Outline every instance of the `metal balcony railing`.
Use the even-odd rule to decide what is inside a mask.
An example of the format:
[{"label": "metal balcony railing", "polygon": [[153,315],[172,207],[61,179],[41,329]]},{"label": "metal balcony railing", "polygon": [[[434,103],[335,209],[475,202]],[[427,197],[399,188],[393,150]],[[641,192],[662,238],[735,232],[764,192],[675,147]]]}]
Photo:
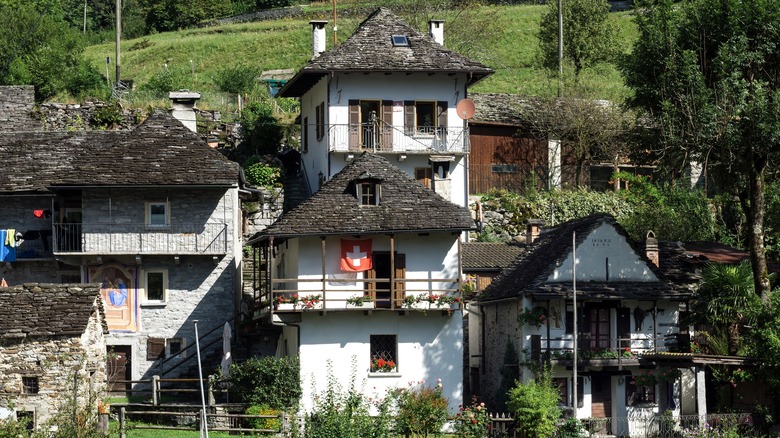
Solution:
[{"label": "metal balcony railing", "polygon": [[374,124],[344,125],[330,125],[328,129],[328,136],[329,150],[333,152],[350,152],[359,153],[364,151],[390,153],[468,153],[470,145],[467,128],[457,127],[422,127],[408,128],[388,125],[378,122]]},{"label": "metal balcony railing", "polygon": [[166,226],[151,226],[147,224],[62,223],[55,223],[52,240],[54,253],[105,254],[195,254],[218,255],[227,254],[228,236],[226,223],[174,224]]},{"label": "metal balcony railing", "polygon": [[[638,334],[629,338],[620,338],[614,339],[606,337],[595,338],[586,333],[581,333],[578,337],[577,351],[579,360],[608,360],[613,359],[619,362],[628,362],[646,354],[651,354],[659,352],[690,352],[690,335],[686,333],[679,333],[654,337]],[[573,359],[574,346],[572,335],[547,339],[539,335],[530,335],[532,359],[536,360],[548,354],[551,359],[569,361]]]}]

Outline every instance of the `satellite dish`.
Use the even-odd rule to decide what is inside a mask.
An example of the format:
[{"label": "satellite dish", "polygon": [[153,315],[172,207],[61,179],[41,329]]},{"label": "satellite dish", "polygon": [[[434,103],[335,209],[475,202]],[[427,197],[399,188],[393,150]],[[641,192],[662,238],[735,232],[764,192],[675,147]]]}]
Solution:
[{"label": "satellite dish", "polygon": [[475,113],[475,104],[471,99],[465,98],[460,101],[456,106],[457,115],[462,119],[467,120],[471,119]]}]

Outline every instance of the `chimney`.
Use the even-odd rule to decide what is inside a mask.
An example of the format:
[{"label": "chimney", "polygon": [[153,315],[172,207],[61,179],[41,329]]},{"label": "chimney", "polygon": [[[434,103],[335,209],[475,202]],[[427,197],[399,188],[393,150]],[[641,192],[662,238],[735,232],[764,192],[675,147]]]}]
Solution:
[{"label": "chimney", "polygon": [[312,27],[312,46],[313,48],[312,59],[318,56],[318,55],[326,50],[326,40],[325,25],[329,22],[326,20],[311,20],[310,23]]},{"label": "chimney", "polygon": [[439,44],[443,46],[443,26],[444,20],[433,19],[428,22],[429,28],[429,34],[432,39]]},{"label": "chimney", "polygon": [[528,219],[526,227],[526,244],[531,245],[539,237],[541,230],[545,223],[542,219]]},{"label": "chimney", "polygon": [[177,91],[169,92],[169,98],[172,102],[172,116],[177,119],[186,127],[192,131],[197,133],[195,106],[197,101],[201,97],[200,93],[195,92],[191,92],[188,90],[181,90]]},{"label": "chimney", "polygon": [[443,156],[433,155],[429,157],[429,162],[432,167],[432,190],[445,199],[451,200],[452,194],[452,182],[450,172],[450,166],[452,161],[454,161],[454,157],[450,156]]},{"label": "chimney", "polygon": [[659,267],[659,249],[658,242],[653,231],[648,231],[646,238],[646,255],[649,260],[657,267]]}]

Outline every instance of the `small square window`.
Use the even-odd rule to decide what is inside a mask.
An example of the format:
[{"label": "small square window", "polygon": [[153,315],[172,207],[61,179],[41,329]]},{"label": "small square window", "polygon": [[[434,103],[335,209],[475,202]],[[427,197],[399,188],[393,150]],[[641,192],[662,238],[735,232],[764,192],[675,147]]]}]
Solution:
[{"label": "small square window", "polygon": [[29,431],[35,431],[35,411],[16,411],[16,420],[20,423],[25,423],[25,429]]},{"label": "small square window", "polygon": [[186,357],[186,351],[183,350],[186,346],[186,340],[182,338],[167,338],[166,341],[166,357],[177,356],[182,357]]},{"label": "small square window", "polygon": [[627,379],[626,384],[626,405],[631,406],[642,403],[656,403],[655,390],[655,385],[649,385],[645,386],[641,385],[637,385]]},{"label": "small square window", "polygon": [[379,205],[379,184],[368,182],[358,183],[358,189],[359,195],[360,205]]},{"label": "small square window", "polygon": [[370,362],[371,364],[370,368],[371,372],[393,372],[397,371],[398,364],[397,349],[397,335],[370,335]]},{"label": "small square window", "polygon": [[144,271],[144,278],[145,282],[144,287],[144,303],[165,303],[167,300],[167,271],[163,270],[158,271]]},{"label": "small square window", "polygon": [[22,378],[22,385],[24,394],[38,394],[39,390],[39,384],[37,376],[26,376]]},{"label": "small square window", "polygon": [[152,227],[164,227],[169,225],[169,211],[167,202],[148,202],[146,209],[146,225]]},{"label": "small square window", "polygon": [[435,102],[416,102],[416,128],[418,133],[427,134],[433,134],[436,127],[436,122],[435,111],[436,107]]}]

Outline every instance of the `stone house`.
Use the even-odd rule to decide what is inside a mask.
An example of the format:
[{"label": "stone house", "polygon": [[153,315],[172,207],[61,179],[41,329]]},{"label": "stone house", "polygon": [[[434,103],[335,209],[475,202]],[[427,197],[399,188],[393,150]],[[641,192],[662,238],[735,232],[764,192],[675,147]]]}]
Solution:
[{"label": "stone house", "polygon": [[[146,380],[156,373],[172,377],[185,372],[188,364],[173,369],[179,361],[194,365],[194,329],[193,320],[198,320],[201,335],[222,326],[236,315],[241,295],[241,224],[240,197],[251,193],[241,185],[239,166],[212,148],[170,115],[157,111],[131,131],[19,132],[0,134],[0,156],[7,169],[0,178],[0,234],[14,237],[4,241],[7,251],[0,252],[0,274],[11,286],[30,282],[99,284],[109,330],[105,341],[121,360],[123,371],[116,376],[121,380]],[[162,367],[165,358],[173,358]]]},{"label": "stone house", "polygon": [[30,283],[20,286],[0,287],[0,418],[30,418],[32,427],[42,425],[61,410],[62,405],[71,403],[86,411],[94,411],[105,393],[106,367],[106,337],[108,333],[103,302],[99,296],[99,285],[53,284]]},{"label": "stone house", "polygon": [[[282,325],[282,332],[278,341],[277,356],[296,355],[300,357],[304,409],[311,409],[315,397],[328,386],[329,371],[344,387],[349,387],[351,373],[356,376],[355,383],[365,382],[365,390],[383,394],[386,390],[422,380],[432,383],[441,378],[453,413],[462,401],[462,371],[463,339],[460,291],[460,234],[474,226],[468,210],[444,199],[380,156],[364,152],[330,180],[313,196],[250,240],[265,270],[256,274],[264,279],[261,300],[265,305],[262,316],[267,324]],[[375,197],[361,195],[363,185],[371,185]]]},{"label": "stone house", "polygon": [[[633,436],[644,432],[628,428],[637,426],[626,419],[652,416],[669,410],[676,414],[706,414],[705,368],[709,361],[691,352],[690,343],[694,328],[681,325],[681,318],[687,311],[698,278],[696,264],[690,264],[681,245],[660,245],[650,232],[644,247],[633,242],[610,215],[598,214],[567,222],[540,234],[533,232],[529,236],[538,236],[515,261],[486,287],[478,300],[481,325],[479,351],[482,396],[496,404],[512,384],[506,370],[517,370],[514,377],[524,381],[535,378],[532,369],[544,361],[551,366],[553,380],[559,387],[561,402],[571,416],[575,410],[578,418],[610,418],[602,433]],[[578,355],[576,381],[573,356],[575,338]],[[576,269],[573,265],[575,253],[576,244]],[[576,287],[572,280],[576,271]],[[512,350],[518,357],[509,357]]]}]

